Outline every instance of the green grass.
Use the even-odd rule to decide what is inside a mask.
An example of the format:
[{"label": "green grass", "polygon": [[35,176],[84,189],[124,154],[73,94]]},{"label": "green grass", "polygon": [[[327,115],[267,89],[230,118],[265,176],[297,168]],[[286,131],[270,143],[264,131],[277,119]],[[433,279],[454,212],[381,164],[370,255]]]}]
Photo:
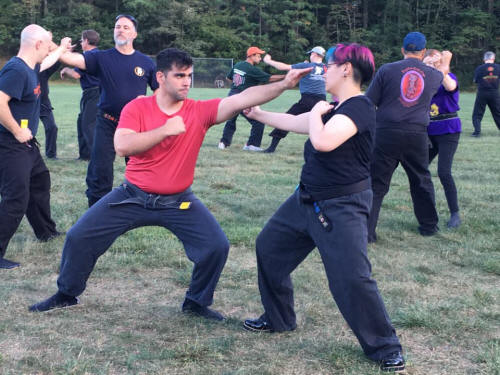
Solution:
[{"label": "green grass", "polygon": [[[378,374],[378,366],[366,359],[331,298],[320,257],[314,251],[293,274],[298,322],[297,330],[289,333],[268,335],[250,334],[241,329],[241,319],[258,316],[262,310],[257,284],[254,240],[265,222],[296,186],[300,173],[304,136],[289,134],[274,155],[248,153],[241,150],[249,134],[249,124],[240,119],[233,146],[223,152],[216,148],[223,126],[214,126],[208,133],[200,153],[193,189],[219,220],[231,243],[230,254],[215,295],[214,307],[230,317],[225,324],[210,323],[182,314],[179,309],[190,278],[191,265],[178,241],[170,232],[158,227],[140,228],[121,237],[99,261],[82,296],[82,305],[72,309],[41,314],[28,313],[27,306],[55,292],[63,238],[44,243],[38,243],[25,219],[9,245],[7,256],[23,263],[21,268],[1,272],[0,305],[0,374],[11,374]],[[382,208],[378,229],[379,242],[368,247],[374,275],[403,345],[408,362],[408,374],[500,374],[500,337],[499,280],[500,272],[499,235],[500,135],[488,112],[484,119],[482,138],[470,138],[473,94],[462,94],[461,115],[464,130],[454,162],[454,174],[458,189],[463,225],[456,230],[447,230],[448,211],[444,193],[436,173],[436,161],[432,165],[441,232],[432,238],[418,236],[406,176],[399,167]],[[76,118],[80,93],[78,85],[56,84],[51,87],[51,95],[59,128],[58,161],[47,160],[52,180],[52,212],[59,229],[67,231],[86,209],[85,184],[86,163],[77,161]],[[264,107],[284,112],[299,96],[293,90]],[[195,89],[190,96],[197,98],[224,97],[228,90]],[[115,163],[115,185],[123,179],[124,161],[118,157]],[[37,137],[44,144],[43,125]],[[268,146],[269,138],[265,135],[263,145]]]}]

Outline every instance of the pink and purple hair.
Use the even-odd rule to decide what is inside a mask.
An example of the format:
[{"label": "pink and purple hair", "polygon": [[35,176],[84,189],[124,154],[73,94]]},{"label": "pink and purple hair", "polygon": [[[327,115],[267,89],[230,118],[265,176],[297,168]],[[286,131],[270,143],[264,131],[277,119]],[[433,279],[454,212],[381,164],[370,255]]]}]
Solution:
[{"label": "pink and purple hair", "polygon": [[375,69],[374,57],[371,51],[368,47],[360,45],[356,43],[352,43],[350,44],[339,44],[329,49],[326,55],[327,59],[327,63],[333,63],[337,65],[341,65],[347,62],[351,62],[353,69],[353,78],[355,82],[359,82],[361,85],[369,82],[373,76]]}]

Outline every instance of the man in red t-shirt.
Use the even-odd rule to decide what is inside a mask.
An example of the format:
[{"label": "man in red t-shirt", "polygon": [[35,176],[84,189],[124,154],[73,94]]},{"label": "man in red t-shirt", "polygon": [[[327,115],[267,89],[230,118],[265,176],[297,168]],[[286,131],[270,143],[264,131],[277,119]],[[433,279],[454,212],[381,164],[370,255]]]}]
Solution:
[{"label": "man in red t-shirt", "polygon": [[207,307],[212,304],[214,291],[227,257],[229,246],[227,238],[217,221],[191,190],[196,161],[206,131],[213,125],[230,119],[245,108],[264,103],[278,96],[286,89],[292,87],[312,69],[292,69],[283,81],[250,88],[239,94],[220,99],[197,101],[187,98],[193,71],[193,62],[187,52],[171,48],[161,51],[157,57],[157,80],[160,88],[155,96],[138,98],[128,103],[121,112],[120,120],[114,139],[116,154],[130,158],[126,167],[125,181],[93,205],[68,232],[63,250],[60,273],[57,283],[59,291],[51,297],[30,307],[30,311],[43,311],[79,304],[78,296],[83,292],[98,257],[102,255],[122,233],[138,227],[155,225],[165,227],[174,233],[183,244],[188,258],[194,262],[192,278],[181,311],[216,320],[224,320],[221,314]]}]

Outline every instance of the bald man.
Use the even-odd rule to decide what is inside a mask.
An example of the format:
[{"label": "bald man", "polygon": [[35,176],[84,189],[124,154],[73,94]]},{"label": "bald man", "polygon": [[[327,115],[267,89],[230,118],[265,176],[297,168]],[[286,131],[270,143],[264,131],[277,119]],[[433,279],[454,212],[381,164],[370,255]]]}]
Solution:
[{"label": "bald man", "polygon": [[35,138],[38,127],[40,108],[40,94],[39,73],[53,65],[63,53],[71,48],[70,38],[64,38],[59,46],[51,51],[52,36],[40,26],[32,24],[24,28],[21,34],[20,47],[18,54],[7,62],[0,72],[0,239],[0,270],[18,267],[19,263],[4,259],[7,246],[25,214],[39,241],[47,241],[59,234],[50,212],[50,175],[39,152],[39,146]]}]

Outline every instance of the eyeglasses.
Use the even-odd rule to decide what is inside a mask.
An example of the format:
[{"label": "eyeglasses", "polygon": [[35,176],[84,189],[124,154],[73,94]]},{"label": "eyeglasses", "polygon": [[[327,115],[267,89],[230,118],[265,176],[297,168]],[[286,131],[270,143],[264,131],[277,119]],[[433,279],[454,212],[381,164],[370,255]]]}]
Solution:
[{"label": "eyeglasses", "polygon": [[135,28],[137,28],[137,21],[133,16],[125,14],[120,14],[115,18],[115,22],[122,18],[126,18],[130,20],[134,25]]}]

